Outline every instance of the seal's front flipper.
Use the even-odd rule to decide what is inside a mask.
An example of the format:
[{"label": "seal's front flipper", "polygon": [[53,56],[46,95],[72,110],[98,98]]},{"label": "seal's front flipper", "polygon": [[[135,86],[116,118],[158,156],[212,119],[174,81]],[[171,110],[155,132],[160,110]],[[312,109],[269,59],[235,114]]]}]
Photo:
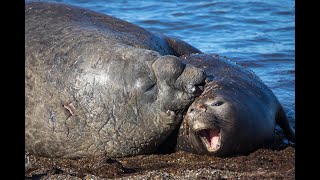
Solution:
[{"label": "seal's front flipper", "polygon": [[283,131],[286,138],[290,141],[295,143],[296,139],[295,141],[295,131],[292,126],[291,126],[287,117],[282,107],[280,107],[276,117],[276,124],[278,124]]}]

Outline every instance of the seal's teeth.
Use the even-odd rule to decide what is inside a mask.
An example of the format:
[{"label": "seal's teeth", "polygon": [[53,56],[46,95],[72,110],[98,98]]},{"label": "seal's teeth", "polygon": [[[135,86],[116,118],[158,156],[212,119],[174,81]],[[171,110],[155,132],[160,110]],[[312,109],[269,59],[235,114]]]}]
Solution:
[{"label": "seal's teeth", "polygon": [[199,131],[199,134],[203,142],[207,148],[207,150],[211,152],[215,151],[219,149],[221,145],[220,139],[221,139],[220,135],[220,131],[219,130],[209,129],[206,129]]}]

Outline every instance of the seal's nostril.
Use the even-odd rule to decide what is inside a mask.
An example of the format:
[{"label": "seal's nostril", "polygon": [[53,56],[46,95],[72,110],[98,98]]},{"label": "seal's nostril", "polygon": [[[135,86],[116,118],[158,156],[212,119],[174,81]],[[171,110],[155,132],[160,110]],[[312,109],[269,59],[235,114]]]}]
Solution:
[{"label": "seal's nostril", "polygon": [[194,110],[194,108],[190,108],[189,112],[193,112]]},{"label": "seal's nostril", "polygon": [[197,105],[197,108],[202,111],[205,112],[206,112],[207,108],[204,104],[201,104]]},{"label": "seal's nostril", "polygon": [[196,91],[196,87],[193,85],[189,84],[188,83],[187,88],[188,93],[194,93]]},{"label": "seal's nostril", "polygon": [[197,107],[201,109],[204,109],[205,107],[205,105],[201,104],[200,103]]}]

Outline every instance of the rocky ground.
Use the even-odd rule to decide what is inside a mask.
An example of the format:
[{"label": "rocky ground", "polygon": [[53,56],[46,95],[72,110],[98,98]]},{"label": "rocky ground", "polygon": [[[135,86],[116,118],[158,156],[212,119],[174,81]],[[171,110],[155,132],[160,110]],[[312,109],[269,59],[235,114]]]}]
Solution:
[{"label": "rocky ground", "polygon": [[259,149],[247,155],[224,158],[213,157],[201,155],[192,154],[184,152],[178,152],[170,154],[160,154],[144,155],[122,158],[109,158],[104,156],[74,160],[37,157],[32,155],[27,156],[28,162],[25,169],[25,179],[108,179],[112,178],[117,179],[295,179],[295,149],[294,145],[289,145],[283,142],[281,136],[277,135],[273,144],[267,147]]}]

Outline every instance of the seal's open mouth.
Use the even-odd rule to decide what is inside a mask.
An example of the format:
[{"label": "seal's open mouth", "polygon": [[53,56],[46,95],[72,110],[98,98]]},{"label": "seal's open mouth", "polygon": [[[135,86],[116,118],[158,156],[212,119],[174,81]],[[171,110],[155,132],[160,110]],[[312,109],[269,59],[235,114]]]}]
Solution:
[{"label": "seal's open mouth", "polygon": [[199,131],[198,132],[199,136],[203,143],[206,147],[209,152],[213,152],[218,150],[220,148],[221,142],[221,135],[219,130],[213,129],[204,129]]}]

